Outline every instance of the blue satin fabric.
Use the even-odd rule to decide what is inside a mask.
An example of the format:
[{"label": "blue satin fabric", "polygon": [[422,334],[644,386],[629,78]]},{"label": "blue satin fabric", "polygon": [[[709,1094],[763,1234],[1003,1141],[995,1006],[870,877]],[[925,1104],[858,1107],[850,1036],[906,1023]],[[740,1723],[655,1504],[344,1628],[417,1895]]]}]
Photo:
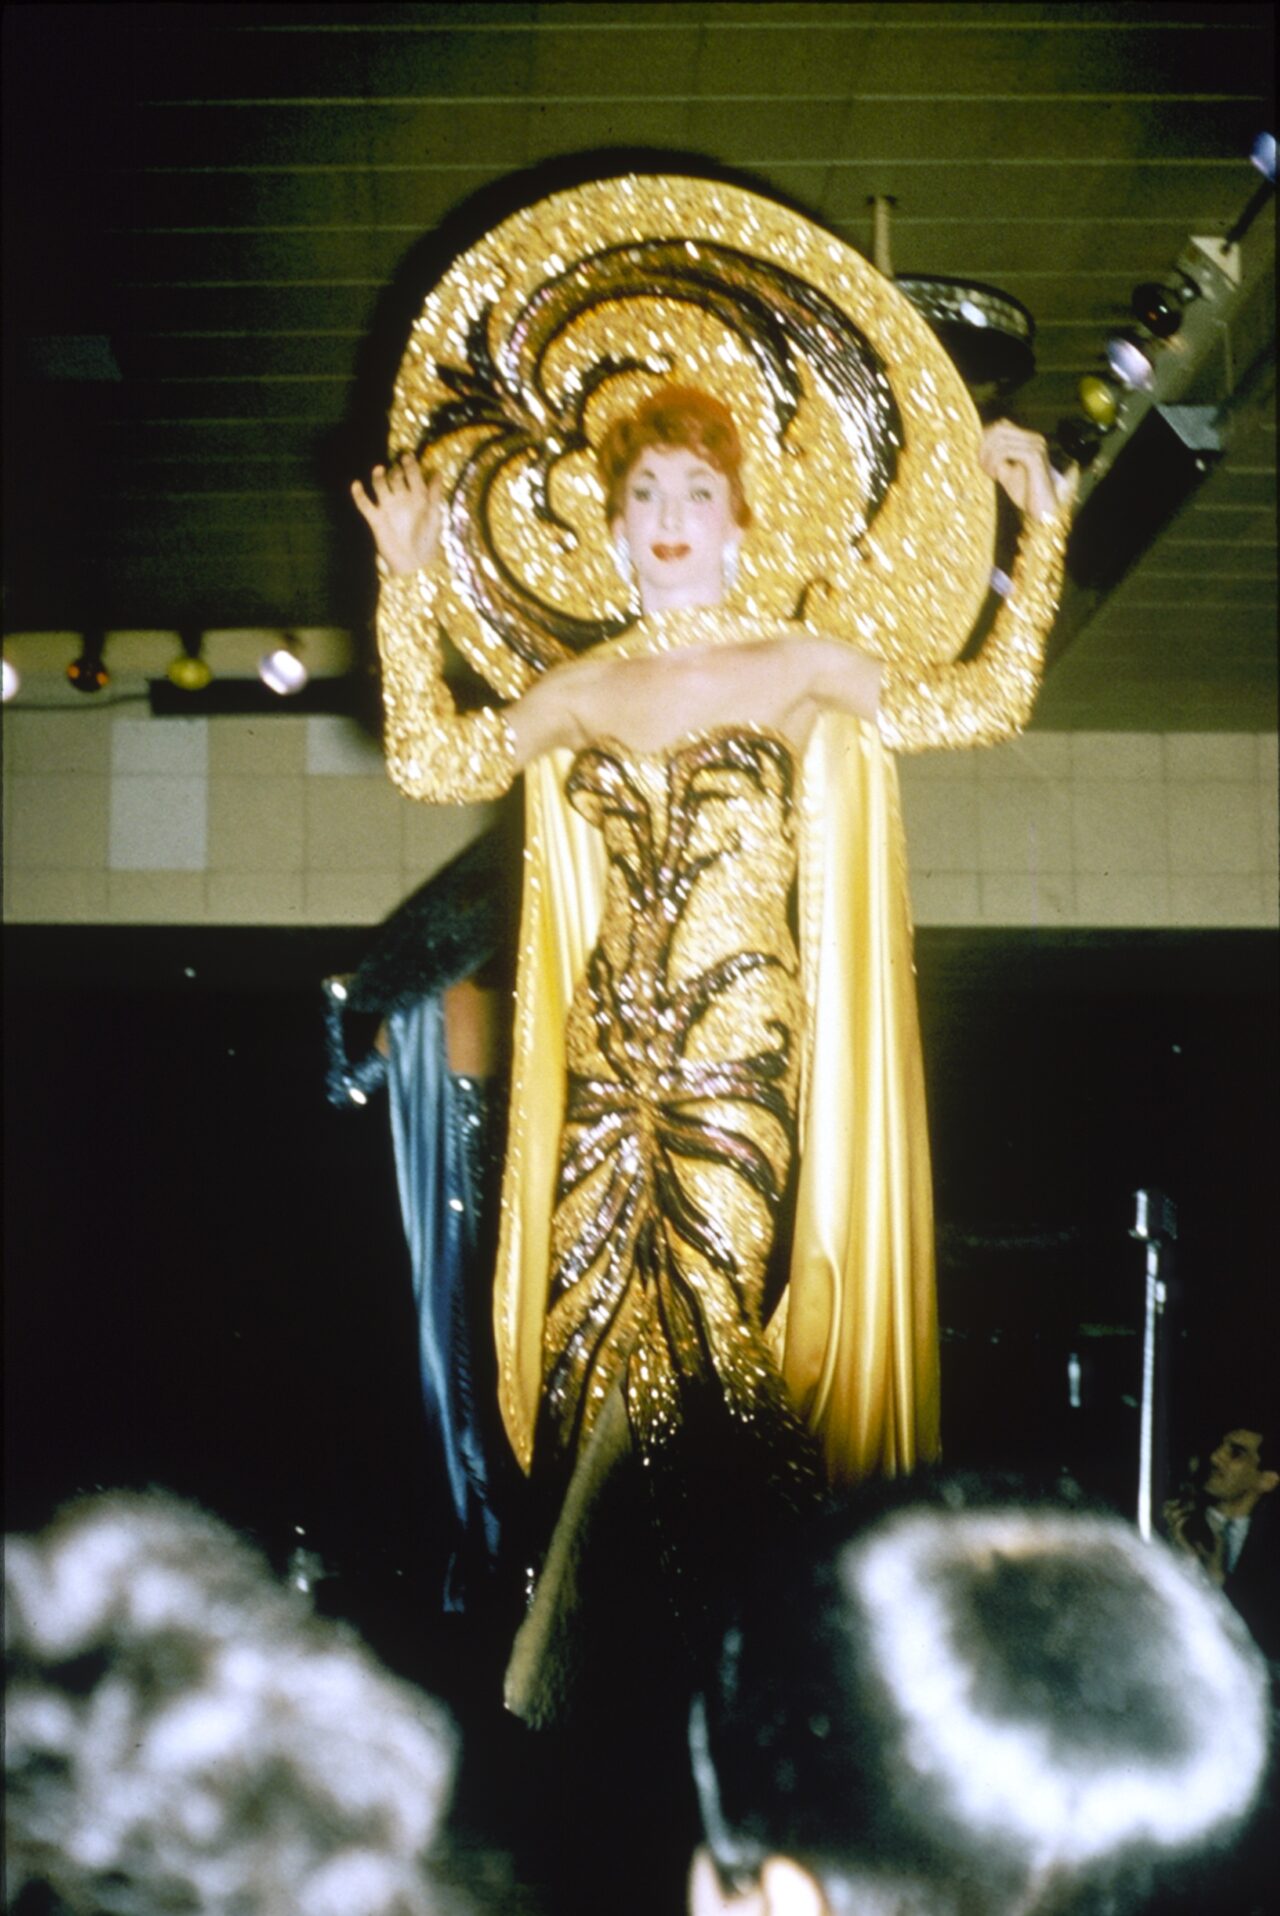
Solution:
[{"label": "blue satin fabric", "polygon": [[[397,1178],[419,1324],[420,1373],[425,1410],[444,1465],[459,1537],[450,1555],[443,1599],[447,1611],[465,1608],[468,1582],[494,1560],[500,1543],[492,1480],[474,1389],[477,1303],[487,1308],[490,1272],[480,1272],[486,1158],[490,1145],[486,1090],[479,1080],[452,1075],[447,1069],[442,999],[437,994],[392,1012],[388,1021],[391,1055],[388,1083]],[[483,1279],[483,1297],[474,1291]]]}]

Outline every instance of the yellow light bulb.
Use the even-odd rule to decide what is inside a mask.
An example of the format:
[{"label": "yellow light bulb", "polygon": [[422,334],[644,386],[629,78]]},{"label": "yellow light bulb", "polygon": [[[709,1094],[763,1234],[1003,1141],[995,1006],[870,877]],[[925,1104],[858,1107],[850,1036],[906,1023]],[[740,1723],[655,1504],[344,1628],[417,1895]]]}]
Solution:
[{"label": "yellow light bulb", "polygon": [[211,681],[213,676],[211,668],[202,656],[193,656],[184,652],[175,657],[166,674],[170,682],[183,691],[194,692],[204,689]]},{"label": "yellow light bulb", "polygon": [[1097,425],[1105,429],[1114,425],[1117,416],[1118,404],[1115,389],[1109,381],[1099,375],[1089,374],[1080,381],[1078,392],[1080,403],[1086,415]]}]

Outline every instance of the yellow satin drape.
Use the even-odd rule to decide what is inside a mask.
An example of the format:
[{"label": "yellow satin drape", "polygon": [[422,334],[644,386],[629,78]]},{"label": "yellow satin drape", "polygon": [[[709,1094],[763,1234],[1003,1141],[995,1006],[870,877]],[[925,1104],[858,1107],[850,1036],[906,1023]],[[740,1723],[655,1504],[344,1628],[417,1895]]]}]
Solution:
[{"label": "yellow satin drape", "polygon": [[[872,729],[831,712],[815,725],[801,768],[800,957],[809,1016],[801,1080],[799,1185],[789,1284],[768,1331],[794,1399],[821,1442],[833,1483],[903,1471],[938,1454],[938,1367],[930,1175],[903,838],[895,763]],[[566,1015],[600,925],[605,877],[604,842],[562,796],[571,754],[558,752],[530,767],[526,776],[527,848],[516,1003],[513,1073],[495,1300],[501,1410],[516,1456],[529,1469],[541,1385],[543,1320],[548,1285],[549,1235],[563,1123]]]}]

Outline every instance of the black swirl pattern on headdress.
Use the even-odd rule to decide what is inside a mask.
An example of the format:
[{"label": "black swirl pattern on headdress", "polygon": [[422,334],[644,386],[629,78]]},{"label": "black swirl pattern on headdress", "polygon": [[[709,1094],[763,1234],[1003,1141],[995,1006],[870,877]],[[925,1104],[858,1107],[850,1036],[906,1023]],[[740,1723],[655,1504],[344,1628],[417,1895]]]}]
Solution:
[{"label": "black swirl pattern on headdress", "polygon": [[493,304],[484,308],[468,330],[465,366],[436,362],[436,375],[452,396],[433,407],[418,450],[421,455],[461,430],[486,429],[464,464],[449,499],[445,535],[453,576],[478,613],[520,659],[539,670],[622,633],[634,618],[586,620],[547,603],[526,587],[500,556],[491,532],[490,503],[494,484],[514,461],[530,464],[535,515],[571,541],[574,532],[550,504],[550,476],[561,459],[588,448],[584,420],[587,404],[605,381],[625,373],[671,374],[671,355],[601,357],[584,375],[572,374],[553,392],[546,379],[546,361],[553,343],[590,310],[634,299],[660,299],[696,305],[730,330],[751,354],[769,396],[774,440],[783,447],[804,397],[800,363],[825,387],[840,421],[855,481],[849,491],[862,502],[850,517],[849,542],[859,545],[894,482],[904,425],[882,360],[865,335],[827,294],[772,263],[720,244],[670,237],[614,246],[590,253],[537,287],[500,342],[490,339]]}]

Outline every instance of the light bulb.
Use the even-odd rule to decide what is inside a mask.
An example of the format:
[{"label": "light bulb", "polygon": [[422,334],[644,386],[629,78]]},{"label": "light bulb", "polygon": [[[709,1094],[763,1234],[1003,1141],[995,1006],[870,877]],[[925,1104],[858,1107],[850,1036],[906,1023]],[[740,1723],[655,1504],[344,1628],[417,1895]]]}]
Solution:
[{"label": "light bulb", "polygon": [[68,666],[66,675],[73,688],[84,694],[93,694],[105,688],[110,681],[110,676],[100,658],[84,653]]},{"label": "light bulb", "polygon": [[1117,334],[1107,342],[1106,355],[1111,370],[1124,386],[1131,389],[1150,390],[1154,383],[1154,366],[1150,354],[1138,340],[1128,334]]},{"label": "light bulb", "polygon": [[303,689],[308,682],[309,674],[301,659],[288,646],[282,646],[263,656],[258,665],[259,678],[271,691],[282,697],[295,695]]},{"label": "light bulb", "polygon": [[167,676],[170,682],[183,691],[194,692],[202,690],[209,685],[213,677],[212,669],[203,656],[190,654],[184,651],[174,658],[167,670]]},{"label": "light bulb", "polygon": [[1184,300],[1173,290],[1157,282],[1144,282],[1134,289],[1131,299],[1133,314],[1154,337],[1161,340],[1172,337],[1181,327]]},{"label": "light bulb", "polygon": [[1118,397],[1114,386],[1111,381],[1099,375],[1089,373],[1080,382],[1078,392],[1083,411],[1096,426],[1106,430],[1115,424],[1118,411]]}]

